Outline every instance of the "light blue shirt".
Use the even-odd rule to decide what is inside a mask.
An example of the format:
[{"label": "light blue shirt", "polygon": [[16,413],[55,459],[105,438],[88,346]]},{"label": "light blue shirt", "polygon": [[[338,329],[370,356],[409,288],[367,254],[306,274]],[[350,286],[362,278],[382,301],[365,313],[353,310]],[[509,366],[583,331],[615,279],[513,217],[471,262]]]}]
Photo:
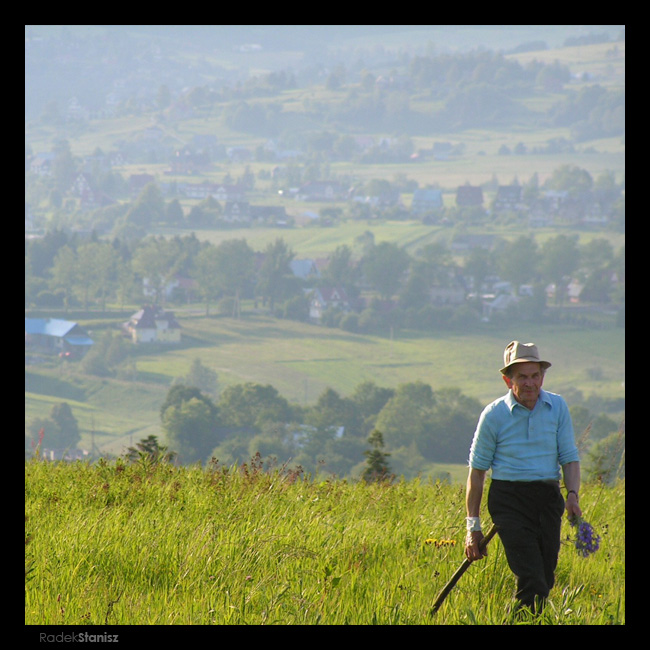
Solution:
[{"label": "light blue shirt", "polygon": [[481,414],[470,450],[469,463],[471,468],[482,470],[492,469],[492,479],[516,481],[559,480],[561,465],[579,460],[570,413],[564,399],[559,395],[541,390],[535,408],[531,411],[517,402],[511,390],[507,394],[488,405]]}]

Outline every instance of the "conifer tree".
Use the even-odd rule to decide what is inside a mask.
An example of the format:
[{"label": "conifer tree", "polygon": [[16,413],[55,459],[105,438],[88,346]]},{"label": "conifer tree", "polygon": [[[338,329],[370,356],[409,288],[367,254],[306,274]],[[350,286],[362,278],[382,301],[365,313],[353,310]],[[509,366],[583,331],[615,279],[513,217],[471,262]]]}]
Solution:
[{"label": "conifer tree", "polygon": [[369,435],[368,442],[373,448],[363,453],[367,458],[366,465],[362,477],[366,482],[390,480],[391,476],[387,458],[391,454],[383,451],[384,444],[383,435],[379,430],[376,429]]}]

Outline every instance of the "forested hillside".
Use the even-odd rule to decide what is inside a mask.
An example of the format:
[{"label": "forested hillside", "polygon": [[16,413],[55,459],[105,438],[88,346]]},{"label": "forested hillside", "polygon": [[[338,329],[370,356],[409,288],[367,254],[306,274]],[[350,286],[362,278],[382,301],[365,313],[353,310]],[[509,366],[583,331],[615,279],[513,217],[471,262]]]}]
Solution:
[{"label": "forested hillside", "polygon": [[[27,348],[26,449],[32,448],[43,428],[86,450],[96,434],[112,452],[133,434],[158,437],[187,463],[212,457],[239,463],[256,452],[342,475],[361,471],[373,430],[381,430],[395,470],[412,474],[433,463],[461,463],[485,390],[436,385],[425,375],[392,377],[386,385],[353,371],[332,378],[319,366],[289,379],[280,370],[251,370],[253,359],[224,360],[222,321],[279,350],[291,336],[347,336],[356,341],[390,341],[392,359],[394,342],[409,337],[436,338],[538,328],[592,332],[616,331],[616,350],[625,320],[625,36],[624,26],[504,26],[165,26],[25,26],[25,315],[80,320],[96,339],[89,353],[70,362]],[[609,378],[600,361],[569,371],[585,379],[596,400],[574,389],[575,416],[584,427],[601,417],[596,440],[619,450],[620,389],[623,359]],[[145,349],[125,336],[124,320],[149,302],[175,312],[182,331],[180,345]],[[146,425],[125,425],[131,406],[86,410],[108,388],[122,390],[142,391]],[[298,386],[319,386],[319,393],[297,401]]]}]

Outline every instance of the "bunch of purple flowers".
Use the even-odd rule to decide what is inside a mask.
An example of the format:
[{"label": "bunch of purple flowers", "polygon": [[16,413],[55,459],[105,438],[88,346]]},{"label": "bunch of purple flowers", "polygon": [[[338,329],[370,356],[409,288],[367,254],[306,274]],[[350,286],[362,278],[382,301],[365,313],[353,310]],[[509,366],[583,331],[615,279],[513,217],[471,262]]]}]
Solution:
[{"label": "bunch of purple flowers", "polygon": [[600,542],[601,538],[594,530],[592,526],[581,517],[573,517],[570,522],[572,526],[577,528],[575,540],[575,547],[582,556],[586,557],[595,552],[599,549]]}]

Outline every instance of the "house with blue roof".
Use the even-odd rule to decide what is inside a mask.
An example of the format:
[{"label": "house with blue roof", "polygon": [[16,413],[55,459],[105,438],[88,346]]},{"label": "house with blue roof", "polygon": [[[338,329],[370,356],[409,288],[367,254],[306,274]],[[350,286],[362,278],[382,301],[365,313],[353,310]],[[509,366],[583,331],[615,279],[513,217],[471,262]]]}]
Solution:
[{"label": "house with blue roof", "polygon": [[47,352],[69,354],[76,356],[83,356],[94,343],[85,330],[77,323],[65,320],[53,318],[25,318],[25,342],[26,348],[42,350]]},{"label": "house with blue roof", "polygon": [[312,280],[320,277],[320,272],[313,259],[299,259],[297,260],[291,260],[289,264],[292,272],[295,276],[303,280]]},{"label": "house with blue roof", "polygon": [[439,210],[443,207],[442,191],[438,189],[416,189],[413,194],[412,198],[411,209],[412,214],[419,215],[430,213]]}]

